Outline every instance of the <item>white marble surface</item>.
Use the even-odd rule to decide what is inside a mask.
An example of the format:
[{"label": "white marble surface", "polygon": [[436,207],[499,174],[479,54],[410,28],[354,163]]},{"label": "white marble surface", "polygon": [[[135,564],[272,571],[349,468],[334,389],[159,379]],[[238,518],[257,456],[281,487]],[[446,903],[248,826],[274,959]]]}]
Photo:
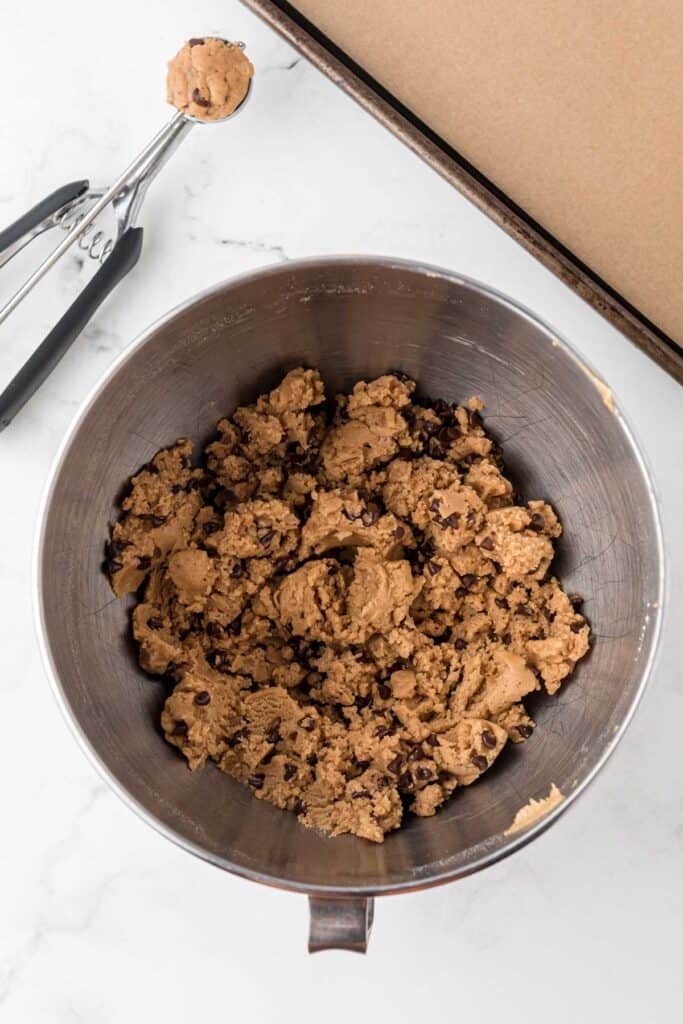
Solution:
[{"label": "white marble surface", "polygon": [[[98,315],[30,406],[0,438],[0,600],[3,740],[0,746],[0,1020],[9,1024],[99,1024],[162,1019],[174,1024],[202,1018],[333,1022],[375,1014],[394,1020],[505,1019],[510,1022],[668,1022],[681,1018],[683,929],[683,763],[679,726],[683,710],[680,573],[671,573],[668,619],[656,675],[626,739],[596,784],[550,832],[521,853],[480,875],[438,890],[380,901],[369,958],[337,954],[305,957],[306,901],[221,874],[158,837],[110,794],[78,750],[51,697],[35,641],[30,594],[30,561],[39,500],[52,457],[81,399],[129,341],[156,316],[212,282],[262,265],[320,253],[371,252],[428,260],[487,281],[534,308],[575,343],[608,379],[642,440],[657,481],[672,566],[682,568],[683,414],[680,388],[234,0],[205,0],[196,8],[173,0],[97,5],[82,0],[1,5],[0,224],[58,185],[81,175],[108,182],[169,115],[162,98],[164,59],[189,35],[214,31],[245,39],[259,74],[249,111],[228,127],[195,130],[155,184],[144,208],[145,246],[139,266]],[[4,381],[83,282],[87,269],[71,257],[13,323],[1,328],[0,377]],[[19,279],[26,262],[1,275],[3,296]]]}]

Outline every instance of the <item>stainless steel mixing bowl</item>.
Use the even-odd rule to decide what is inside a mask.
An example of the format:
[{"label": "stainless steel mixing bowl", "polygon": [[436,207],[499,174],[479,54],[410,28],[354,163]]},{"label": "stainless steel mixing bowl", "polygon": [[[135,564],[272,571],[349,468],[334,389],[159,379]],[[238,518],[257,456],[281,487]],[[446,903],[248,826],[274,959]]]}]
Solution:
[{"label": "stainless steel mixing bowl", "polygon": [[[661,534],[651,483],[632,436],[607,391],[564,341],[527,311],[481,285],[437,269],[387,260],[337,258],[290,264],[250,275],[211,289],[154,324],[114,366],[83,408],[59,455],[46,499],[37,553],[37,599],[43,647],[58,698],[87,753],[118,794],[150,824],[189,851],[244,877],[310,894],[312,913],[310,948],[365,948],[374,895],[407,891],[449,881],[485,867],[541,833],[578,796],[614,749],[636,706],[652,664],[660,622],[663,579]],[[478,394],[486,401],[486,421],[505,447],[506,465],[525,497],[549,497],[565,524],[555,567],[568,589],[583,594],[594,637],[592,651],[556,699],[539,697],[532,705],[539,726],[528,744],[508,749],[479,783],[460,791],[435,818],[411,820],[379,846],[354,837],[331,839],[301,827],[293,816],[255,799],[247,788],[210,767],[193,775],[161,736],[158,725],[164,690],[139,670],[129,627],[130,602],[114,600],[100,568],[108,523],[116,514],[114,503],[128,477],[160,447],[183,435],[205,442],[218,417],[273,386],[283,371],[302,363],[319,368],[332,392],[396,367],[416,377],[426,395],[454,400]],[[521,835],[503,835],[522,803],[547,793],[554,782],[567,797],[554,812]]]}]

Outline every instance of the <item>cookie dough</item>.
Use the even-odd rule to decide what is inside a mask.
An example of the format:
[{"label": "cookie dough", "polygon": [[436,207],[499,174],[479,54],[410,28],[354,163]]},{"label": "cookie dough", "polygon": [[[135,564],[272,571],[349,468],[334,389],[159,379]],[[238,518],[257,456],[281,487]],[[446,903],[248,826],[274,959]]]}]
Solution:
[{"label": "cookie dough", "polygon": [[336,835],[349,832],[379,843],[410,812],[432,816],[456,788],[474,783],[494,762],[506,744],[526,742],[535,727],[523,699],[538,689],[554,695],[589,648],[589,626],[579,611],[580,599],[567,595],[549,569],[561,527],[549,503],[520,500],[503,472],[502,451],[485,432],[479,399],[461,406],[415,399],[415,382],[398,373],[356,384],[351,393],[328,400],[318,372],[300,368],[288,373],[276,388],[218,423],[217,436],[193,462],[193,445],[185,438],[159,453],[135,475],[108,545],[106,566],[115,594],[139,593],[132,620],[142,668],[166,681],[170,691],[160,720],[167,740],[181,751],[194,771],[210,760],[251,788],[254,795],[295,813],[303,824]]},{"label": "cookie dough", "polygon": [[508,836],[528,828],[544,817],[564,800],[564,796],[557,786],[553,783],[547,796],[538,800],[531,798],[516,814],[511,825],[506,829],[504,834]]},{"label": "cookie dough", "polygon": [[244,53],[241,45],[213,37],[189,39],[168,65],[167,82],[167,101],[182,112],[200,120],[219,120],[232,114],[245,98],[254,72],[253,66]]}]

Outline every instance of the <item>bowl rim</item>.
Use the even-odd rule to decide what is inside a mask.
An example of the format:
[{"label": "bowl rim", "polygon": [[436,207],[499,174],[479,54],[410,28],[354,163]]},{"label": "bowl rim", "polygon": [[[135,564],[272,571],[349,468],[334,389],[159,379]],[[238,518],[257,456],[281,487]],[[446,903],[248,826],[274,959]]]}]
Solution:
[{"label": "bowl rim", "polygon": [[[220,281],[182,301],[144,328],[116,358],[91,388],[77,410],[53,459],[41,497],[32,561],[32,596],[37,636],[42,662],[55,700],[72,733],[90,763],[123,803],[158,833],[187,852],[234,875],[286,891],[341,898],[378,896],[420,891],[463,878],[492,865],[517,852],[550,828],[588,788],[616,749],[637,710],[654,669],[659,652],[668,580],[662,524],[652,471],[632,427],[614,400],[614,393],[589,362],[561,333],[522,303],[491,286],[466,275],[422,261],[378,255],[331,254],[294,260],[248,271]],[[500,847],[486,851],[469,864],[435,872],[430,876],[382,886],[339,886],[292,881],[238,864],[211,852],[167,826],[135,798],[102,761],[72,709],[52,658],[45,622],[41,573],[47,522],[53,494],[63,463],[83,420],[122,365],[168,322],[209,298],[261,279],[310,269],[336,266],[343,268],[398,269],[460,285],[501,304],[539,329],[552,345],[560,347],[587,376],[605,405],[619,422],[645,480],[654,527],[657,556],[658,585],[656,602],[649,606],[653,621],[649,653],[634,697],[624,717],[606,743],[595,764],[554,809]]]}]

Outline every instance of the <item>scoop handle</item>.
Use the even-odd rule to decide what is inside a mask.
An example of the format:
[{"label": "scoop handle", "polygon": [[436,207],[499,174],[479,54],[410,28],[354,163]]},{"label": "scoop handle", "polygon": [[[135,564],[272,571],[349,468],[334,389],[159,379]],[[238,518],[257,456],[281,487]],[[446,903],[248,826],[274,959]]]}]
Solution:
[{"label": "scoop handle", "polygon": [[[6,254],[8,259],[10,248],[13,254],[24,244],[50,224],[48,220],[61,210],[82,196],[89,188],[89,180],[79,180],[67,184],[57,189],[35,205],[6,228],[0,231],[0,255]],[[2,263],[7,261],[3,258]]]},{"label": "scoop handle", "polygon": [[325,897],[309,896],[310,918],[310,927],[308,949],[309,953],[331,950],[343,950],[361,953],[366,953],[374,916],[374,897]]},{"label": "scoop handle", "polygon": [[138,260],[142,244],[143,228],[130,228],[121,237],[103,264],[59,321],[29,358],[0,396],[0,431],[4,429],[50,374],[107,296]]}]

